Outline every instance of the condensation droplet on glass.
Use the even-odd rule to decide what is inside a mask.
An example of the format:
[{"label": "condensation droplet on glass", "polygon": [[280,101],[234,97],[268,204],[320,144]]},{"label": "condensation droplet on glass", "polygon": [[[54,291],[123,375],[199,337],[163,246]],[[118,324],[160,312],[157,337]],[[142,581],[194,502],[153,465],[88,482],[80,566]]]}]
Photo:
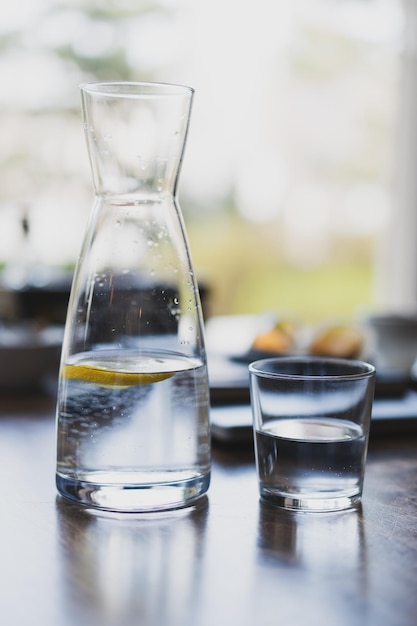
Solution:
[{"label": "condensation droplet on glass", "polygon": [[174,297],[173,301],[175,305],[178,305],[179,303],[179,299],[178,297]]}]

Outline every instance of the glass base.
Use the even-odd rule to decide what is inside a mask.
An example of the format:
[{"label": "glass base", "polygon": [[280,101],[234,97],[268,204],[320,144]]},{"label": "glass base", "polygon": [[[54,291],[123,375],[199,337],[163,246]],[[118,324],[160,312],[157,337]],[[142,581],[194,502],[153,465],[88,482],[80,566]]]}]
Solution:
[{"label": "glass base", "polygon": [[304,494],[293,494],[276,492],[270,489],[261,487],[260,492],[261,499],[265,502],[277,507],[293,511],[316,512],[332,512],[344,510],[357,507],[361,501],[361,493],[343,494],[322,494],[318,495]]},{"label": "glass base", "polygon": [[210,473],[180,481],[149,484],[98,483],[72,479],[56,473],[56,484],[58,491],[63,497],[80,504],[105,511],[137,513],[163,511],[182,508],[194,505],[197,500],[206,494],[210,481]]}]

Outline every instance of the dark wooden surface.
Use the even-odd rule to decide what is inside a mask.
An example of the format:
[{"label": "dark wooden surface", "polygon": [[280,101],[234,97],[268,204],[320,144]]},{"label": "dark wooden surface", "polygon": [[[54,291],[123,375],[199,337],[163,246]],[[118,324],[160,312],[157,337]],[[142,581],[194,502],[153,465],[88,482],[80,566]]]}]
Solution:
[{"label": "dark wooden surface", "polygon": [[338,514],[291,514],[259,503],[252,449],[243,451],[214,447],[212,481],[208,496],[198,508],[167,514],[140,516],[95,515],[58,498],[54,488],[54,401],[49,398],[0,399],[0,623],[4,626],[104,626],[108,625],[175,626],[240,626],[293,625],[350,626],[356,625],[395,626],[417,624],[417,438],[389,438],[370,442],[362,509]]}]

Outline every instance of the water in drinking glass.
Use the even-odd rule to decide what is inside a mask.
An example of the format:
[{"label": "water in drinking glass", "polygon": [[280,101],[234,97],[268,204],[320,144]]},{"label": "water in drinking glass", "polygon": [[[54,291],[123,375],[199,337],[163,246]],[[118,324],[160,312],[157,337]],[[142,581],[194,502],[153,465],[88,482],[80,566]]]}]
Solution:
[{"label": "water in drinking glass", "polygon": [[291,419],[279,419],[266,422],[262,430],[256,430],[256,447],[257,451],[261,494],[276,491],[282,497],[313,498],[352,497],[361,492],[362,470],[365,459],[365,437],[360,426],[347,420],[334,419],[325,418]]},{"label": "water in drinking glass", "polygon": [[362,361],[316,357],[293,356],[260,360],[249,365],[255,451],[260,495],[263,500],[280,507],[300,511],[333,511],[351,508],[359,504],[362,494],[370,426],[375,376],[375,367]]}]

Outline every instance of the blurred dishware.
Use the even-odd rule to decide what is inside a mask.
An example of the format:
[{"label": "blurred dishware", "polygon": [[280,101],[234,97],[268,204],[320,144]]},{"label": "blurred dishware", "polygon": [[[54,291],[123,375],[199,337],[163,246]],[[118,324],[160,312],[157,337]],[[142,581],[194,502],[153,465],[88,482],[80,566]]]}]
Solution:
[{"label": "blurred dishware", "polygon": [[251,399],[253,415],[253,429],[260,495],[263,500],[283,508],[305,511],[329,511],[350,508],[361,502],[374,389],[375,369],[372,365],[359,361],[313,357],[283,357],[260,360],[249,365]]},{"label": "blurred dishware", "polygon": [[371,350],[370,359],[375,365],[378,371],[382,371],[396,375],[409,376],[413,364],[417,356],[417,315],[383,314],[379,315],[372,315],[366,318],[365,323],[369,330],[371,335]]},{"label": "blurred dishware", "polygon": [[58,373],[63,331],[63,327],[53,327],[39,328],[36,324],[30,323],[0,324],[0,390],[5,391],[21,391],[38,388],[47,383],[49,378],[54,379],[58,377]]},{"label": "blurred dishware", "polygon": [[44,325],[64,325],[65,321],[72,278],[72,271],[64,271],[60,272],[50,272],[43,280],[33,281],[29,280],[16,284],[11,280],[8,272],[3,272],[0,276],[0,319],[7,322],[29,321]]}]

